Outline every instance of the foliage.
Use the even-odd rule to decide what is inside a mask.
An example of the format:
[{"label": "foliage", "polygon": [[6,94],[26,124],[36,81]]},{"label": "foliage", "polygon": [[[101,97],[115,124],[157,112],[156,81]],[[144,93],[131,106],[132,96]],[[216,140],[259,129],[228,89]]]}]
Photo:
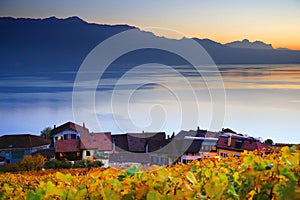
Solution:
[{"label": "foliage", "polygon": [[41,136],[42,136],[46,139],[49,139],[50,137],[50,133],[52,129],[51,127],[47,127],[45,128],[41,131],[40,137]]},{"label": "foliage", "polygon": [[151,166],[147,168],[132,166],[128,169],[104,168],[93,168],[89,171],[85,171],[86,169],[50,170],[30,172],[23,172],[18,174],[8,173],[4,173],[0,174],[0,195],[1,199],[103,199],[171,199],[232,199],[236,200],[241,199],[300,199],[299,189],[300,185],[299,178],[300,174],[299,159],[300,153],[294,148],[289,148],[285,147],[277,154],[259,154],[256,152],[246,152],[242,153],[240,158],[229,156],[220,160],[214,159],[204,159],[200,161],[195,161],[184,165],[180,164],[169,166]]},{"label": "foliage", "polygon": [[104,166],[104,163],[103,162],[99,160],[95,160],[93,164],[93,167],[100,167]]},{"label": "foliage", "polygon": [[59,160],[51,159],[53,160],[46,161],[44,165],[44,168],[47,169],[62,169],[79,168],[88,168],[88,169],[96,167],[101,167],[104,165],[102,161],[95,161],[93,162],[89,160],[79,160],[74,162],[73,164],[65,159],[61,161]]},{"label": "foliage", "polygon": [[264,142],[264,144],[269,145],[267,146],[272,146],[274,143],[272,139],[266,139]]},{"label": "foliage", "polygon": [[52,159],[53,160],[46,161],[44,165],[44,168],[49,169],[70,169],[72,166],[72,164],[68,161],[65,159],[61,161],[60,160]]},{"label": "foliage", "polygon": [[45,158],[39,154],[38,155],[32,156],[33,155],[24,156],[22,160],[20,162],[13,164],[8,164],[0,168],[0,171],[5,172],[10,172],[25,171],[40,170],[43,168],[45,160]]},{"label": "foliage", "polygon": [[39,155],[31,156],[33,155],[24,156],[22,160],[18,163],[19,165],[19,170],[23,171],[27,171],[38,170],[42,169],[43,165],[44,165],[45,159],[42,155],[38,154]]}]

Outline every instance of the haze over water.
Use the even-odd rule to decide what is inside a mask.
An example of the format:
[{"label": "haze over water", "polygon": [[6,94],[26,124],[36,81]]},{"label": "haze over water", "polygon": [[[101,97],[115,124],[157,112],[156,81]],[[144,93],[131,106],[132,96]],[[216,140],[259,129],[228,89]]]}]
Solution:
[{"label": "haze over water", "polygon": [[[226,95],[224,123],[222,127],[228,127],[240,133],[265,139],[270,138],[276,142],[299,143],[299,135],[300,125],[299,121],[300,109],[300,65],[220,65],[219,69],[223,79]],[[129,131],[139,132],[143,131],[165,131],[169,134],[176,133],[183,129],[187,130],[196,129],[196,124],[192,123],[194,115],[188,116],[192,119],[183,119],[191,122],[180,126],[181,107],[175,94],[179,93],[184,94],[187,90],[186,86],[173,74],[164,73],[159,66],[153,71],[149,70],[134,75],[126,82],[119,83],[117,88],[112,86],[117,81],[114,77],[107,78],[98,87],[95,99],[95,108],[102,131],[110,131],[114,133]],[[66,120],[73,120],[72,105],[73,80],[64,77],[68,74],[73,74],[77,72],[57,73],[56,78],[51,78],[41,75],[24,75],[13,77],[7,74],[0,74],[1,97],[0,102],[1,122],[0,120],[1,134],[12,133],[28,133],[39,134],[44,127],[63,124]],[[194,86],[199,103],[199,126],[204,129],[208,129],[212,131],[220,131],[220,129],[210,129],[210,119],[212,115],[211,97],[209,92],[218,92],[218,86],[207,89],[202,77],[198,75],[190,68],[182,66],[176,69]],[[129,80],[142,79],[146,80],[153,76],[155,80],[165,80],[172,84],[170,89],[154,83],[150,83],[136,89],[128,102],[115,100],[111,102],[112,90],[117,97],[127,91],[130,91],[137,86]],[[203,74],[207,81],[214,83],[216,76],[207,68],[203,68]],[[184,99],[187,106],[181,109],[194,110],[194,97]],[[92,131],[99,131],[98,125],[92,124],[87,120],[86,125]],[[126,106],[129,110],[130,120],[121,109]],[[222,105],[217,99],[214,103]],[[83,111],[85,107],[77,109]],[[113,104],[113,113],[111,108]]]}]

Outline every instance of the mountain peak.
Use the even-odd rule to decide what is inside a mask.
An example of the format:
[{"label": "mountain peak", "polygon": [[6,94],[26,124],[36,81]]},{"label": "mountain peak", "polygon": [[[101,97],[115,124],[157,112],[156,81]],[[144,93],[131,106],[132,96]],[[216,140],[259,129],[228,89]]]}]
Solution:
[{"label": "mountain peak", "polygon": [[58,20],[70,22],[72,23],[85,22],[85,21],[80,18],[76,16],[73,16],[65,18],[58,18],[54,16],[50,16],[52,17],[45,18],[41,20],[50,21],[60,21]]},{"label": "mountain peak", "polygon": [[241,41],[236,41],[225,44],[226,46],[234,48],[238,48],[255,49],[272,50],[273,50],[273,48],[271,44],[267,44],[263,42],[259,41],[250,42],[248,39],[244,39]]},{"label": "mountain peak", "polygon": [[64,19],[71,22],[84,22],[84,20],[83,20],[77,16],[72,16]]}]

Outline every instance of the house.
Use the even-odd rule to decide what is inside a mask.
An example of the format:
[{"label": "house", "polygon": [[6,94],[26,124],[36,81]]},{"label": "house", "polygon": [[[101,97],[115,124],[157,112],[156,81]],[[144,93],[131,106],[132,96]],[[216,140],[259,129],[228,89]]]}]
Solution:
[{"label": "house", "polygon": [[80,134],[87,133],[89,133],[89,129],[85,127],[85,125],[83,122],[83,126],[81,126],[72,122],[68,122],[58,127],[54,126],[54,130],[53,128],[50,133],[50,137],[52,138],[53,144],[55,151],[55,158],[59,160],[65,159],[75,161],[73,160],[78,160],[82,159],[82,153],[80,147]]},{"label": "house", "polygon": [[55,157],[55,150],[52,148],[48,148],[50,149],[44,149],[38,150],[30,154],[33,156],[38,155],[38,154],[41,155],[48,160],[54,159]]},{"label": "house", "polygon": [[105,167],[109,167],[109,153],[112,151],[111,134],[110,132],[102,132],[100,133],[84,133],[80,134],[80,149],[82,153],[82,159],[87,159],[98,160],[102,161]]},{"label": "house", "polygon": [[82,159],[101,160],[105,166],[108,166],[108,162],[109,154],[112,151],[111,134],[110,132],[96,133],[90,133],[88,128],[86,128],[84,122],[82,126],[71,122],[66,123],[53,129],[50,134],[53,140],[53,144],[55,151],[55,158],[59,160],[66,159],[72,161],[80,160]]},{"label": "house", "polygon": [[14,135],[5,135],[0,137],[0,157],[4,157],[5,158],[7,163],[11,163],[12,164],[22,160],[24,156],[28,155],[39,150],[48,149],[52,141],[41,136],[39,136],[28,134],[16,134]]},{"label": "house", "polygon": [[55,152],[55,158],[59,160],[65,159],[70,160],[81,160],[82,156],[80,148],[80,134],[83,133],[89,133],[89,129],[85,127],[85,123],[81,126],[72,122],[68,122],[58,127],[54,126],[50,133],[50,137],[52,138],[53,145]]},{"label": "house", "polygon": [[166,151],[161,150],[169,143],[170,139],[166,139],[166,135],[165,132],[143,132],[141,133],[132,133],[112,135],[113,153],[110,158],[110,163],[120,163],[127,162],[145,164],[149,164],[166,165],[170,164],[170,161]]},{"label": "house", "polygon": [[185,163],[189,161],[203,159],[201,158],[206,158],[213,157],[217,156],[217,143],[218,139],[217,138],[197,137],[186,136],[183,141],[187,144],[184,145],[189,146],[181,157],[180,160],[181,163]]},{"label": "house", "polygon": [[75,139],[71,140],[57,140],[55,144],[55,158],[59,160],[68,159],[66,160],[72,161],[81,160],[82,158],[82,153],[80,147],[80,140],[78,139]]},{"label": "house", "polygon": [[54,147],[55,147],[58,140],[79,140],[80,138],[80,134],[83,133],[89,133],[89,129],[85,127],[85,125],[83,122],[83,126],[81,126],[72,122],[68,122],[58,127],[54,126],[50,133],[50,136],[53,140]]},{"label": "house", "polygon": [[213,132],[210,132],[206,130],[203,130],[198,127],[197,126],[197,130],[184,131],[180,131],[175,137],[176,143],[176,149],[181,155],[179,161],[183,163],[185,163],[193,160],[197,160],[208,157],[212,157],[217,156],[217,145],[218,137],[217,139],[218,134]]},{"label": "house", "polygon": [[218,150],[218,154],[223,157],[228,155],[229,153],[234,155],[235,156],[240,156],[240,153],[246,150],[249,151],[255,151],[253,150],[263,151],[267,153],[271,153],[273,150],[268,146],[263,143],[258,139],[251,137],[241,135],[243,134],[228,133],[222,133],[219,138],[217,145]]}]

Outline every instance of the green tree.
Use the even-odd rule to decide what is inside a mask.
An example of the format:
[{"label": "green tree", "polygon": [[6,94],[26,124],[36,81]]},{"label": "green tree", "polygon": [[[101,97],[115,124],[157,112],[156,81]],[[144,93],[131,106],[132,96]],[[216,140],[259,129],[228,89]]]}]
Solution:
[{"label": "green tree", "polygon": [[269,146],[272,146],[274,143],[272,139],[268,139],[264,141],[264,145],[265,144]]},{"label": "green tree", "polygon": [[49,139],[50,137],[50,133],[52,129],[51,127],[47,127],[45,128],[41,131],[40,137],[41,136],[42,136],[46,139]]}]

